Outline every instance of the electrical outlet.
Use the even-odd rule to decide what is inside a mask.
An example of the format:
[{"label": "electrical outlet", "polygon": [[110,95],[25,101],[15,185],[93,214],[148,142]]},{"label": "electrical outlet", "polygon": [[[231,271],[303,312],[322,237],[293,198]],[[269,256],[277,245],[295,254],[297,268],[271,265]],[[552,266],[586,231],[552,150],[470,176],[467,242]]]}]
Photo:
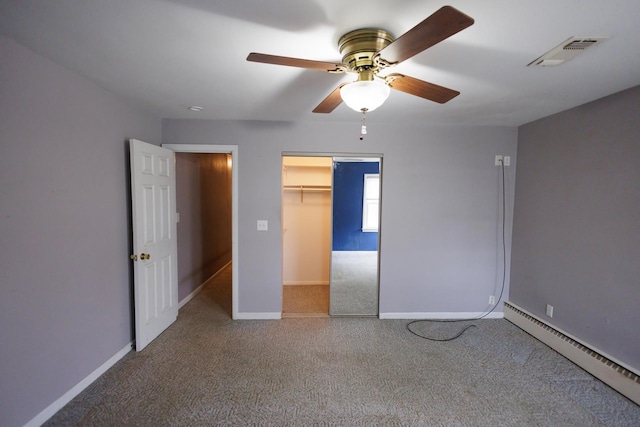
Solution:
[{"label": "electrical outlet", "polygon": [[260,231],[268,231],[268,221],[266,220],[257,220],[257,230]]},{"label": "electrical outlet", "polygon": [[496,296],[492,295],[490,296],[489,297],[489,305],[494,305],[495,303],[495,297]]},{"label": "electrical outlet", "polygon": [[550,317],[553,317],[553,311],[554,309],[552,305],[547,304],[546,307],[546,315]]},{"label": "electrical outlet", "polygon": [[502,166],[504,163],[504,166],[510,166],[510,156],[495,155],[495,166]]}]

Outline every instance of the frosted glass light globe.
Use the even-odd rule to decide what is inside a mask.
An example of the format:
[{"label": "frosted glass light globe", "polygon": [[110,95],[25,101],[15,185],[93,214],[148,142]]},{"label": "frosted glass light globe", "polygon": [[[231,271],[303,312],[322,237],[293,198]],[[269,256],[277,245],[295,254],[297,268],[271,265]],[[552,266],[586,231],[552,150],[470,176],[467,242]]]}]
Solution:
[{"label": "frosted glass light globe", "polygon": [[365,111],[372,111],[381,106],[388,97],[390,92],[390,88],[387,84],[377,81],[358,81],[345,85],[340,89],[340,93],[343,100],[349,107],[358,112]]}]

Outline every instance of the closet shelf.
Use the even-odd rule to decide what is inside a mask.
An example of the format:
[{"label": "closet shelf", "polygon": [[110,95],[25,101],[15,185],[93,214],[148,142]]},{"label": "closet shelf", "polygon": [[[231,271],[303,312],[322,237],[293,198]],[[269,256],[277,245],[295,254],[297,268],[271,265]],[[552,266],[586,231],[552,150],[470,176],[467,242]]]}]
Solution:
[{"label": "closet shelf", "polygon": [[283,188],[284,191],[300,191],[300,203],[304,202],[304,191],[310,191],[314,192],[317,191],[331,191],[332,187],[329,185],[284,185]]},{"label": "closet shelf", "polygon": [[331,190],[332,187],[329,185],[285,185],[282,187],[286,190],[308,190],[306,189],[315,190]]}]

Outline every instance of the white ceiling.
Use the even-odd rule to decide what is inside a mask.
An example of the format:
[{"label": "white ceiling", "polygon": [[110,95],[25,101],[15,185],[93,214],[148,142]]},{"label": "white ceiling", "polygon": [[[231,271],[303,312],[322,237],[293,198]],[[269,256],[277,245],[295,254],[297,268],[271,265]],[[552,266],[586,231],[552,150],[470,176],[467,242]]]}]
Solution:
[{"label": "white ceiling", "polygon": [[[335,75],[319,71],[247,62],[247,53],[256,52],[333,62],[342,60],[336,42],[342,34],[359,27],[379,27],[399,36],[447,3],[475,19],[474,25],[395,67],[394,71],[461,91],[460,95],[444,106],[394,90],[384,106],[368,114],[368,121],[468,125],[519,125],[640,84],[640,0],[535,0],[436,1],[428,0],[39,0],[0,0],[0,33],[117,93],[163,118],[186,118],[302,121],[360,121],[359,115],[342,104],[332,114],[315,114],[310,111],[341,82],[354,79],[352,75]],[[533,68],[525,65],[571,36],[610,36],[608,40],[559,67]],[[206,109],[198,114],[187,110],[188,105],[201,105]]]}]

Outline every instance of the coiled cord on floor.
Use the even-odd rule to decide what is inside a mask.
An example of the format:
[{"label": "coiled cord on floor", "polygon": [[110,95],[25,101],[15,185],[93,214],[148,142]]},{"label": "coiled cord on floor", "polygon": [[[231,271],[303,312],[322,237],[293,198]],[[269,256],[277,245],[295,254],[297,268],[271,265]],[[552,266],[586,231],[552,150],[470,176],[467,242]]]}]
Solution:
[{"label": "coiled cord on floor", "polygon": [[503,261],[502,284],[499,296],[491,309],[480,316],[475,318],[463,319],[446,319],[442,320],[438,319],[421,319],[412,321],[407,324],[406,328],[411,334],[430,341],[443,342],[453,341],[463,335],[468,329],[478,327],[474,324],[468,325],[463,328],[452,337],[444,338],[435,338],[420,334],[411,329],[411,325],[424,322],[441,323],[452,323],[474,321],[483,319],[495,310],[502,298],[505,286],[506,278],[506,238],[505,234],[506,228],[506,222],[505,215],[506,211],[505,202],[505,197],[506,193],[505,188],[505,166],[503,160],[500,160],[502,179],[502,243]]},{"label": "coiled cord on floor", "polygon": [[465,327],[453,336],[448,338],[435,338],[420,334],[412,330],[410,327],[413,324],[421,322],[451,322],[475,320],[475,319],[446,320],[439,320],[423,319],[415,320],[407,324],[406,327],[407,330],[414,335],[419,337],[430,341],[443,342],[452,341],[460,337],[466,331],[471,328],[477,327],[475,324],[469,325]]}]

